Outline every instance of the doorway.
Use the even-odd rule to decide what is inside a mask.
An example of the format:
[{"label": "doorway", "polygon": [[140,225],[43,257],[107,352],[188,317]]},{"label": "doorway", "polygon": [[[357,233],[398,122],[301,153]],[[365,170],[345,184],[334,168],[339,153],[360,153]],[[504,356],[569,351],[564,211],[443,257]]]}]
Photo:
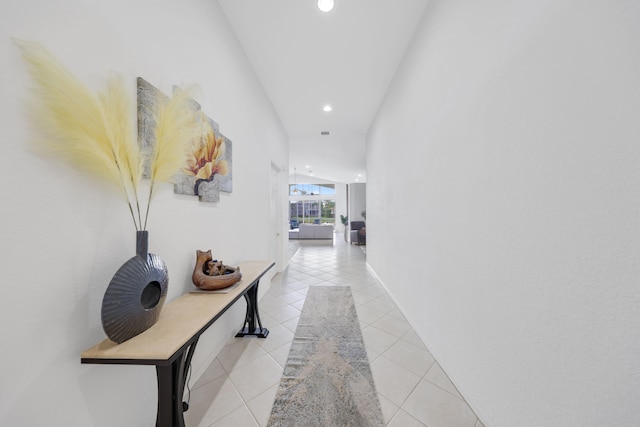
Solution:
[{"label": "doorway", "polygon": [[274,273],[282,271],[285,267],[284,262],[284,246],[283,241],[285,236],[284,232],[285,228],[285,219],[282,208],[284,192],[286,187],[283,183],[281,178],[283,169],[271,161],[270,186],[270,244],[270,255],[276,264],[274,269]]}]

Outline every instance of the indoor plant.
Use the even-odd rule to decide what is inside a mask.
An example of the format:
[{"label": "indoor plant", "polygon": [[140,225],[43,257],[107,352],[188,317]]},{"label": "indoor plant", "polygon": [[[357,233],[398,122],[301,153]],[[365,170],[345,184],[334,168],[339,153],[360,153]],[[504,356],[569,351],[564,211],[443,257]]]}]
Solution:
[{"label": "indoor plant", "polygon": [[344,227],[344,238],[345,242],[348,242],[347,235],[348,217],[341,214],[340,217],[342,223]]}]

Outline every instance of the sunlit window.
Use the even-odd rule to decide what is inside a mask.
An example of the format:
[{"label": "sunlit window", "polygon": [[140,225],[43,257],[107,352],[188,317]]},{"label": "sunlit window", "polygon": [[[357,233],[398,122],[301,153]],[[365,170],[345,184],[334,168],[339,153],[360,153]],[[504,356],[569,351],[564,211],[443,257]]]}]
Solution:
[{"label": "sunlit window", "polygon": [[291,228],[297,228],[298,225],[303,223],[316,224],[335,224],[335,200],[291,200],[290,202],[289,217]]},{"label": "sunlit window", "polygon": [[289,184],[289,196],[326,196],[335,195],[335,184]]}]

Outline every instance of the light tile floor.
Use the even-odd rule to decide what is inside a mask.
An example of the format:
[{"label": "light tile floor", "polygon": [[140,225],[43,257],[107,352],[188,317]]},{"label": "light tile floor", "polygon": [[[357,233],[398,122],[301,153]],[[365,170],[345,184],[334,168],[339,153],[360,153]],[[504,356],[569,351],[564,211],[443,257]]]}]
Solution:
[{"label": "light tile floor", "polygon": [[365,266],[365,252],[362,248],[345,243],[342,234],[336,233],[333,246],[316,246],[292,244],[290,252],[292,256],[288,268],[274,277],[269,290],[259,303],[262,323],[270,332],[266,339],[248,337],[231,339],[198,381],[191,388],[190,410],[185,413],[186,424],[190,427],[262,427],[266,426],[309,285],[351,285],[360,324],[385,421],[389,427],[484,427],[382,287]]}]

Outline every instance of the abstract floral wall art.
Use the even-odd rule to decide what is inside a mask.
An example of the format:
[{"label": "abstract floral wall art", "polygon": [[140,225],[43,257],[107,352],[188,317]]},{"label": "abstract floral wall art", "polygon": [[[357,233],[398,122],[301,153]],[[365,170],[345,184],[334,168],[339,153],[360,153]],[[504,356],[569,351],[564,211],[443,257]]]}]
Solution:
[{"label": "abstract floral wall art", "polygon": [[[189,104],[192,112],[192,120],[191,125],[192,133],[186,163],[174,178],[174,192],[180,194],[194,195],[204,202],[218,202],[220,198],[220,191],[232,193],[232,142],[219,132],[219,125],[205,114],[198,103],[191,99]],[[154,102],[158,102],[158,90],[142,78],[138,78],[138,121],[139,136],[143,149],[153,150],[153,135],[148,134],[147,129],[153,128],[153,117],[148,114]],[[180,92],[180,88],[174,88],[174,92]]]}]

